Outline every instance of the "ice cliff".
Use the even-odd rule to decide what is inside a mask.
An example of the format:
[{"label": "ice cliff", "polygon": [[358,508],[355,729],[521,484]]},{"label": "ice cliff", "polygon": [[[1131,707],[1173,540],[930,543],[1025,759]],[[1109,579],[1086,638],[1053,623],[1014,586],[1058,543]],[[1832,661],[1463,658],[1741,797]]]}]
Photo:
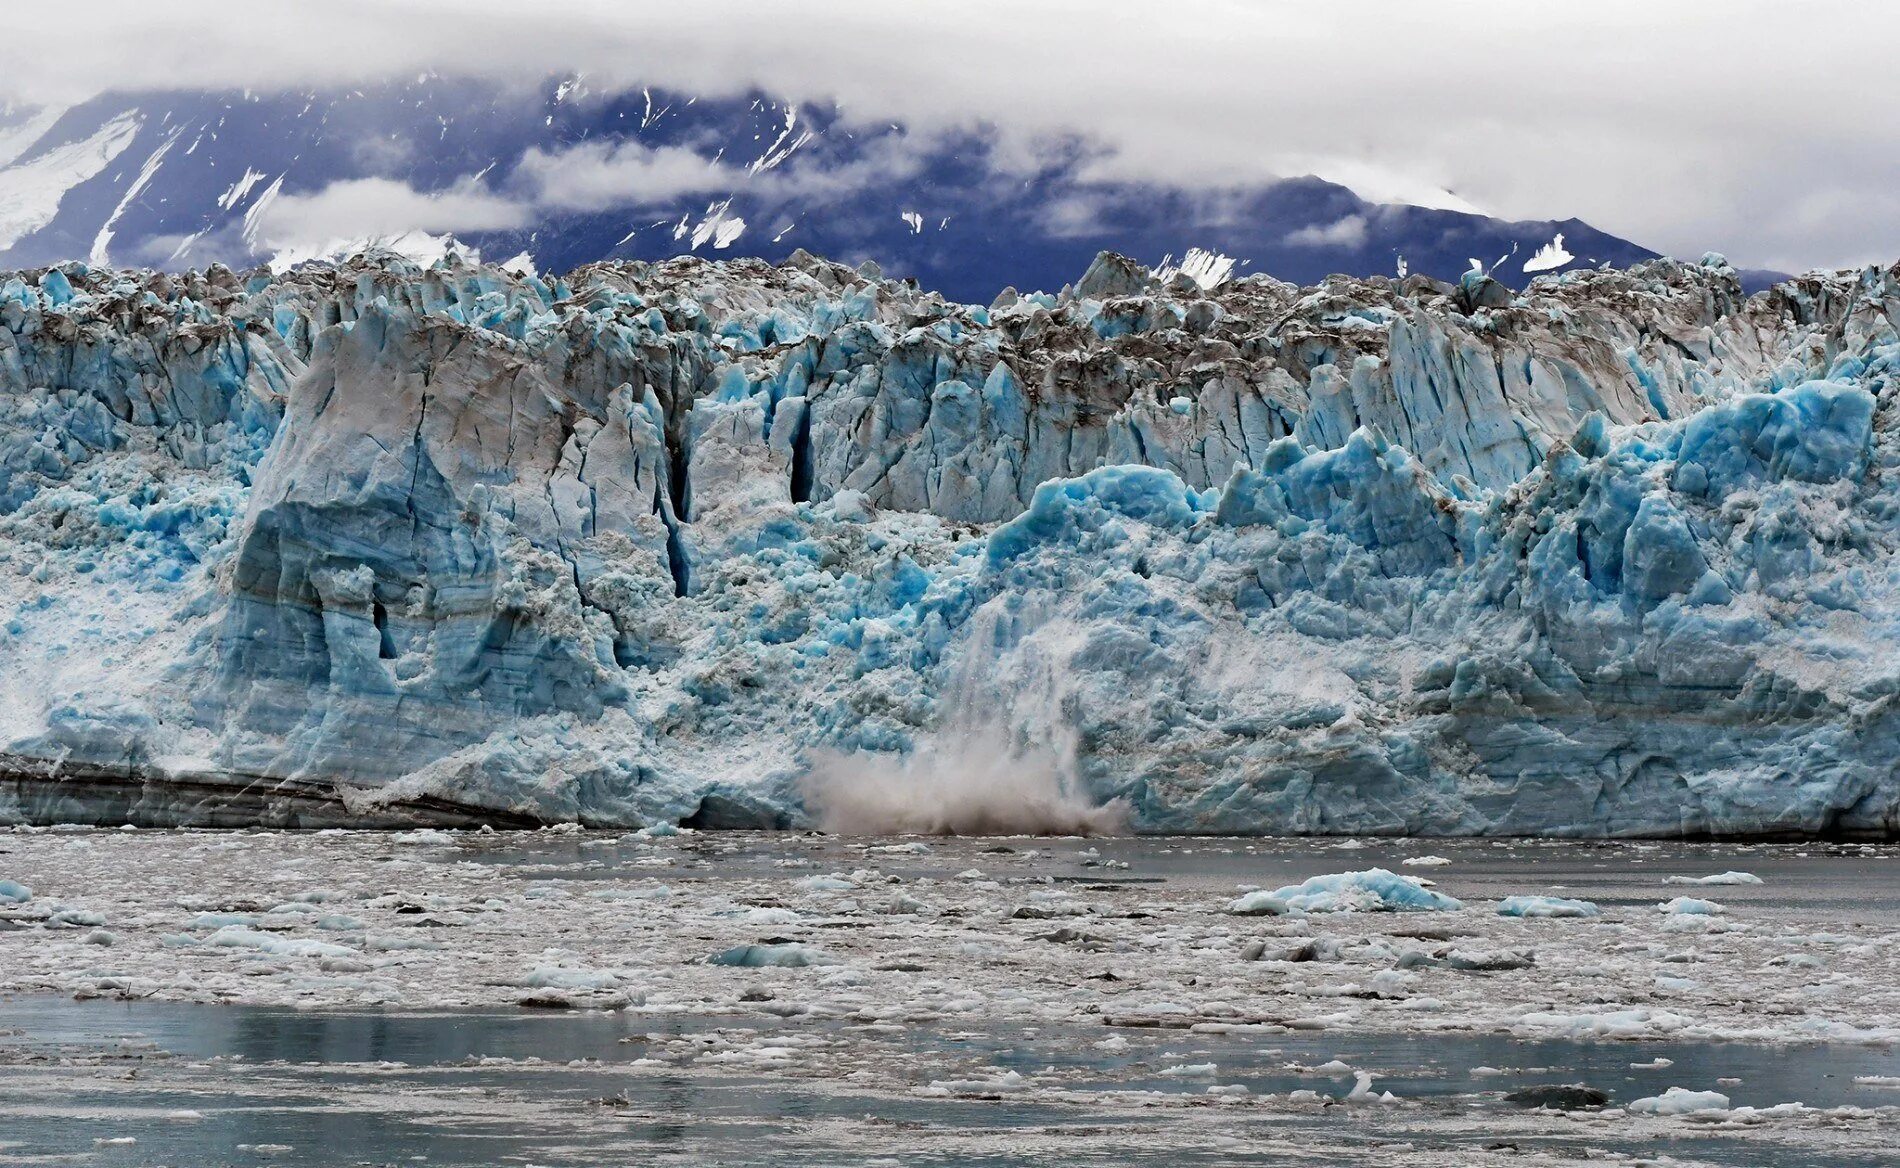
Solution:
[{"label": "ice cliff", "polygon": [[550,280],[450,260],[426,270],[387,254],[274,275],[47,269],[0,278],[0,819],[226,823],[535,822],[800,826],[824,803],[956,800],[960,788],[1119,809],[1140,830],[1355,833],[1894,833],[1900,820],[1900,428],[1895,415],[1900,268],[1811,276],[1747,298],[1721,259],[1540,277],[1521,295],[1487,280],[1168,281],[1106,253],[1070,288],[968,305],[799,253],[780,267],[752,261],[601,264]]}]

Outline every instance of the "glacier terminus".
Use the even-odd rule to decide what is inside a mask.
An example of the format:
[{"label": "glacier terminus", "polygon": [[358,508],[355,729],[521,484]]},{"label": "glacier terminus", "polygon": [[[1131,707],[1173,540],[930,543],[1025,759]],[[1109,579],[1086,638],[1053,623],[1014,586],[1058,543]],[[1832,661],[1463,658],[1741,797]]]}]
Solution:
[{"label": "glacier terminus", "polygon": [[954,828],[1005,789],[1041,805],[1062,831],[1114,823],[1157,834],[1893,835],[1900,821],[1900,419],[1900,267],[1809,275],[1749,296],[1721,256],[1541,275],[1519,292],[1485,277],[1333,278],[1311,287],[1205,269],[1160,273],[1106,252],[1069,287],[968,304],[819,258],[605,262],[548,278],[450,253],[431,267],[375,252],[280,272],[110,270],[77,263],[0,275],[0,628],[0,821],[287,826],[578,822],[590,826],[804,827],[880,805],[925,807],[910,829]]}]

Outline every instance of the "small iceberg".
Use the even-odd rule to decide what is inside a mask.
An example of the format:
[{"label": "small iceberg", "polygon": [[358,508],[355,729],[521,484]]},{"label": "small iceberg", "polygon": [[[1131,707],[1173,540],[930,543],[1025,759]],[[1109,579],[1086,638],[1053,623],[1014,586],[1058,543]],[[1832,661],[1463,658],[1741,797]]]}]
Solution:
[{"label": "small iceberg", "polygon": [[1585,918],[1599,915],[1598,905],[1588,901],[1543,895],[1521,895],[1508,897],[1498,904],[1497,913],[1502,916],[1525,918]]},{"label": "small iceberg", "polygon": [[719,966],[746,968],[780,967],[791,968],[836,964],[837,960],[807,946],[795,943],[755,944],[737,946],[710,957],[708,963]]},{"label": "small iceberg", "polygon": [[1267,895],[1294,910],[1308,912],[1355,911],[1451,911],[1463,908],[1462,901],[1430,890],[1418,879],[1393,873],[1386,869],[1375,868],[1370,870],[1315,876],[1301,883],[1276,890]]}]

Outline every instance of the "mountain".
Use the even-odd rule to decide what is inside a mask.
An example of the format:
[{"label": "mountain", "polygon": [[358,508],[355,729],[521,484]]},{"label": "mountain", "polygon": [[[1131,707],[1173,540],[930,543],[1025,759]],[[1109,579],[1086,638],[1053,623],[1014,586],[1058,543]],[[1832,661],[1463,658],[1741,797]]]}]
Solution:
[{"label": "mountain", "polygon": [[605,258],[661,259],[680,253],[784,259],[799,247],[855,265],[865,259],[957,300],[986,303],[1003,287],[1058,289],[1104,248],[1178,265],[1196,248],[1211,263],[1308,283],[1330,274],[1422,274],[1454,280],[1475,261],[1515,287],[1537,272],[1642,262],[1655,253],[1575,220],[1508,222],[1477,213],[1448,191],[1415,191],[1414,205],[1370,203],[1343,186],[1312,177],[1212,191],[1099,178],[1102,149],[1080,138],[1025,147],[980,128],[944,131],[848,120],[835,108],[787,105],[760,94],[721,99],[649,90],[595,94],[577,77],[527,92],[428,75],[402,84],[342,93],[112,93],[70,109],[15,109],[0,118],[0,265],[28,268],[72,260],[169,268],[293,261],[379,241],[428,261],[455,239],[495,261],[517,256],[555,272]]},{"label": "mountain", "polygon": [[777,267],[754,260],[602,263],[553,279],[449,256],[427,269],[386,253],[274,275],[63,267],[0,279],[0,819],[109,823],[542,822],[785,827],[837,809],[945,807],[973,822],[1069,830],[1106,806],[1151,832],[1617,834],[1893,833],[1899,818],[1900,483],[1900,268],[1807,277],[1750,298],[1721,260],[1566,274],[1515,294],[1494,281],[1331,277],[1317,286],[1150,269],[1104,254],[1059,294],[1006,295],[981,308],[798,251]]}]

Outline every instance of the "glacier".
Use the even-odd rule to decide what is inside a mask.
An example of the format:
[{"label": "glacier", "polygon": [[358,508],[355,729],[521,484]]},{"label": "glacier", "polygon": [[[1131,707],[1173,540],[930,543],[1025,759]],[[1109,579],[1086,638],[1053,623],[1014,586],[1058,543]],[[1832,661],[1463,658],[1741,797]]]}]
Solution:
[{"label": "glacier", "polygon": [[812,775],[830,766],[953,804],[966,771],[991,801],[1021,785],[1063,806],[1109,806],[1140,832],[1573,835],[1895,835],[1900,819],[1900,494],[1894,405],[1900,268],[1812,274],[1748,297],[1722,257],[1540,275],[1519,293],[1484,276],[1202,281],[1105,253],[1071,286],[972,305],[817,257],[600,263],[548,278],[450,253],[431,267],[377,251],[286,271],[164,273],[67,265],[0,276],[0,822],[815,826]]}]

